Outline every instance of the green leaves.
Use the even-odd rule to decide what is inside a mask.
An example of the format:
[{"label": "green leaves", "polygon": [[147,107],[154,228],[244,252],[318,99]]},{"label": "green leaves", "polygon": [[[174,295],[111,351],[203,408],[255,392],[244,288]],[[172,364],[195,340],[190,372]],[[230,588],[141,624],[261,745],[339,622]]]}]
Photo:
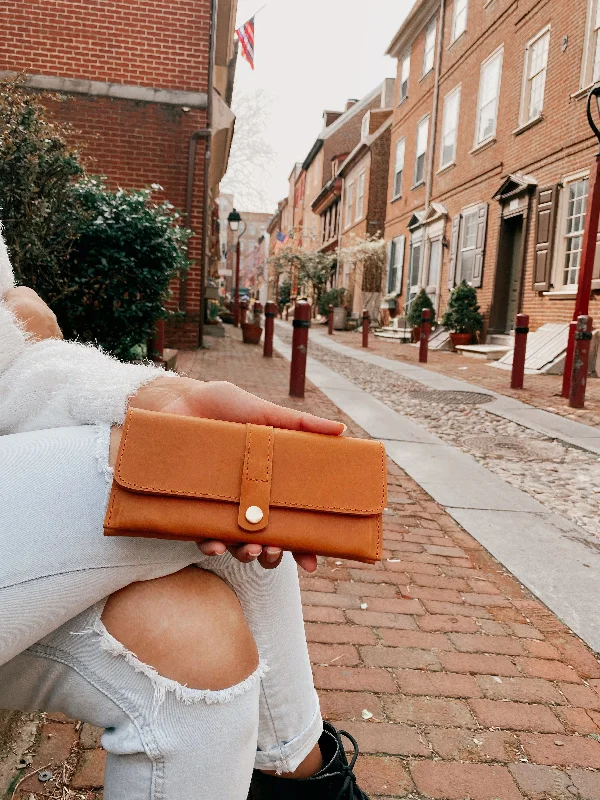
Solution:
[{"label": "green leaves", "polygon": [[482,329],[483,325],[483,318],[479,311],[480,307],[477,302],[476,290],[463,281],[453,289],[450,295],[447,308],[442,319],[442,325],[456,333],[473,333]]},{"label": "green leaves", "polygon": [[430,319],[432,326],[435,322],[435,310],[432,302],[425,289],[421,289],[410,305],[406,318],[408,323],[412,328],[421,324],[421,314],[423,309],[430,309],[431,313]]}]

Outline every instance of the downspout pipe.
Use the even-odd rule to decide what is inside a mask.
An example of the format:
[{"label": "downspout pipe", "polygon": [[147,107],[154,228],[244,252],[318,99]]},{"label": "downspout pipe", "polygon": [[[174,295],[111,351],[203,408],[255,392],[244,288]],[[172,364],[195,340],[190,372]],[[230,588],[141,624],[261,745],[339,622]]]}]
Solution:
[{"label": "downspout pipe", "polygon": [[[211,155],[213,112],[213,82],[218,4],[218,0],[211,0],[211,8],[207,97],[207,127],[193,132],[189,139],[186,196],[186,219],[189,227],[192,215],[194,179],[196,160],[197,141],[201,139],[205,141],[203,177],[203,187],[200,272],[199,307],[198,348],[202,348],[204,344],[204,323],[205,287],[208,268],[208,257],[207,248],[209,224],[212,216],[209,212],[210,187],[209,183]],[[187,298],[187,281],[185,278],[181,281],[179,310],[186,312]]]},{"label": "downspout pipe", "polygon": [[433,174],[435,159],[435,153],[439,100],[439,86],[443,45],[445,12],[445,0],[441,0],[439,15],[439,30],[437,40],[437,47],[435,68],[432,113],[432,121],[430,133],[430,140],[431,144],[429,152],[426,187],[425,192],[425,212],[429,209],[432,194]]}]

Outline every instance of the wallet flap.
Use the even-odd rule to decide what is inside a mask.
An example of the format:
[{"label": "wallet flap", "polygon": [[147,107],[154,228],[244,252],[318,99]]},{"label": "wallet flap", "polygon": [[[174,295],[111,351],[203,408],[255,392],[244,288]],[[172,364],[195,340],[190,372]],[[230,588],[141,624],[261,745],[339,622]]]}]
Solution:
[{"label": "wallet flap", "polygon": [[385,451],[382,443],[370,440],[330,436],[175,415],[130,409],[127,415],[113,479],[123,488],[133,492],[212,499],[240,503],[246,450],[247,428],[272,431],[272,464],[270,476],[270,506],[361,515],[381,514],[386,502]]}]

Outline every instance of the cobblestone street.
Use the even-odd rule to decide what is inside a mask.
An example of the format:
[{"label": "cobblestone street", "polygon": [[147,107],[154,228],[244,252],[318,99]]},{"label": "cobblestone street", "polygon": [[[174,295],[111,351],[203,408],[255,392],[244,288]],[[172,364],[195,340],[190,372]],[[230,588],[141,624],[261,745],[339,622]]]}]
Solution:
[{"label": "cobblestone street", "polygon": [[[324,715],[356,736],[362,753],[356,769],[360,784],[372,797],[451,800],[600,800],[600,665],[595,655],[394,463],[388,459],[389,501],[384,518],[384,561],[373,566],[323,558],[315,575],[301,575],[307,636]],[[229,380],[268,399],[346,422],[349,436],[367,435],[310,383],[304,400],[291,400],[286,393],[290,366],[283,358],[263,359],[262,349],[241,344],[238,332],[228,328],[226,339],[210,340],[210,349],[180,355],[179,370],[201,380]],[[32,764],[17,774],[21,776],[48,763],[56,778],[42,785],[35,775],[18,785],[14,799],[49,798],[101,798],[104,756],[96,729],[49,715],[40,726]],[[480,409],[447,406],[422,419],[458,445],[465,434],[481,435]],[[392,388],[385,375],[336,360],[335,367],[383,394]],[[581,462],[564,448],[552,459],[526,463],[536,469],[539,463],[577,470]],[[408,411],[404,406],[414,386],[394,386],[405,413],[417,414],[418,402],[414,399]],[[523,435],[511,428],[489,429],[490,435]],[[312,341],[310,355],[329,359]],[[486,466],[493,469],[496,459],[486,457]],[[546,445],[542,438],[530,437],[531,442]],[[546,482],[546,472],[540,472],[539,484]]]}]

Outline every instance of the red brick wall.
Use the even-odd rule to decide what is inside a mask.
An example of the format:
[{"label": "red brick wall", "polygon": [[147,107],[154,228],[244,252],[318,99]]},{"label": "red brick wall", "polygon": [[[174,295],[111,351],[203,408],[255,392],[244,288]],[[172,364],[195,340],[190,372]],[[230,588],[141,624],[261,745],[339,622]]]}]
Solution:
[{"label": "red brick wall", "polygon": [[[595,147],[585,117],[585,100],[571,97],[579,90],[587,8],[587,0],[555,0],[535,1],[496,0],[486,6],[478,0],[469,0],[467,31],[454,44],[450,43],[453,4],[451,0],[446,9],[437,136],[434,145],[434,174],[432,200],[444,204],[448,210],[446,237],[450,239],[451,220],[466,205],[488,202],[488,224],[482,287],[478,293],[483,312],[489,312],[493,294],[501,207],[492,197],[508,174],[519,172],[535,177],[539,186],[558,183],[563,176],[592,165]],[[417,120],[433,107],[433,73],[419,83],[423,51],[424,29],[413,45],[408,100],[395,109],[390,162],[390,177],[393,173],[395,143],[404,134],[407,140],[403,197],[395,202],[388,201],[386,239],[408,231],[406,225],[413,211],[424,208],[424,188],[411,190]],[[526,43],[547,25],[551,25],[548,61],[542,121],[517,135]],[[496,143],[473,153],[480,65],[501,44],[504,48]],[[530,314],[532,330],[549,321],[568,321],[573,314],[574,301],[552,299],[532,289],[536,200],[534,195],[531,204],[520,310]],[[443,102],[444,96],[460,83],[462,85],[456,165],[438,174]],[[441,286],[441,309],[446,303],[449,249],[445,247]],[[599,304],[594,294],[591,314]],[[566,48],[562,47],[563,35],[568,37]]]},{"label": "red brick wall", "polygon": [[[207,83],[210,0],[129,0],[125,2],[116,0],[8,0],[0,6],[0,69],[167,89],[207,92]],[[110,186],[144,187],[158,182],[164,189],[164,194],[179,210],[185,208],[189,138],[194,130],[206,127],[206,112],[195,109],[185,112],[178,106],[70,94],[61,103],[48,98],[47,104],[58,118],[72,124],[76,140],[82,143],[82,154],[89,172],[106,175]],[[187,280],[186,319],[168,325],[167,345],[186,348],[197,346],[200,291],[200,249],[202,216],[204,141],[197,141],[191,226],[194,231],[190,244],[190,256],[194,261]],[[174,282],[170,308],[177,308],[179,301],[179,284]]]}]

